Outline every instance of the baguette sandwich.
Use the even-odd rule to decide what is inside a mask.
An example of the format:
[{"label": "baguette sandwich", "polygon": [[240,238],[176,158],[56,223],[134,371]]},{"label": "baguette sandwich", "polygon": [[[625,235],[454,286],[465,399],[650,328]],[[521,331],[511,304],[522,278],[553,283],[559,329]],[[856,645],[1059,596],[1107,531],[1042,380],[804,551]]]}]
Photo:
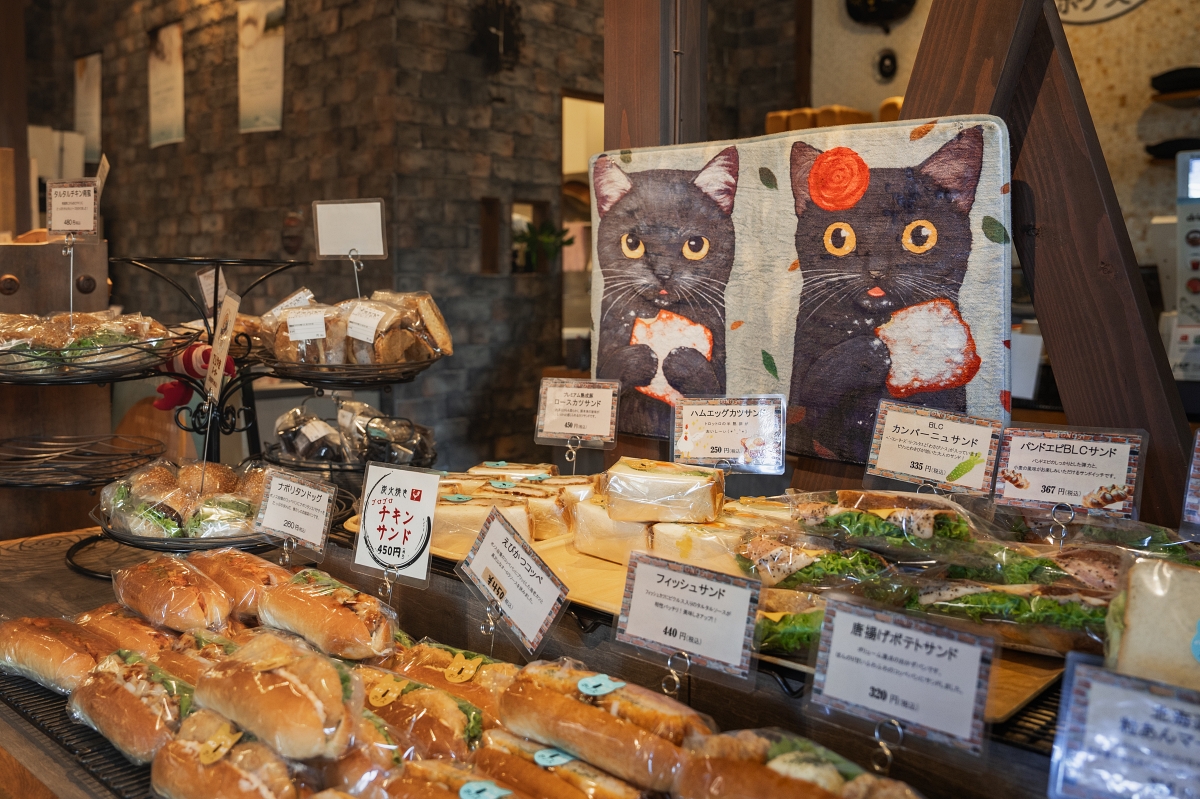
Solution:
[{"label": "baguette sandwich", "polygon": [[405,766],[404,775],[411,779],[422,780],[450,791],[455,795],[461,797],[496,797],[509,796],[513,799],[535,799],[512,784],[502,783],[491,776],[467,765],[436,760],[412,761]]},{"label": "baguette sandwich", "polygon": [[266,625],[298,634],[327,654],[350,659],[363,659],[387,654],[391,651],[394,626],[394,612],[377,598],[342,583],[323,572],[312,568],[302,570],[287,581],[265,589],[259,602],[259,617]]},{"label": "baguette sandwich", "polygon": [[192,710],[193,686],[130,651],[120,650],[101,660],[89,676],[72,694],[68,707],[72,717],[99,732],[130,760],[137,764],[149,763],[160,749],[172,739],[181,722]]},{"label": "baguette sandwich", "polygon": [[169,650],[176,642],[176,637],[173,633],[154,626],[118,603],[108,603],[92,610],[78,614],[74,620],[76,624],[103,635],[107,636],[116,642],[118,648],[133,651],[145,657],[151,657],[164,650]]},{"label": "baguette sandwich", "polygon": [[482,725],[485,730],[498,726],[500,697],[512,683],[519,670],[515,665],[472,652],[424,640],[398,649],[382,666],[417,681],[440,689],[479,708],[482,713]]},{"label": "baguette sandwich", "polygon": [[975,539],[966,516],[961,508],[948,500],[926,494],[909,494],[897,492],[838,490],[833,498],[822,495],[797,495],[792,514],[807,530],[819,535],[857,539],[876,539],[880,545],[934,552],[967,550]]},{"label": "baguette sandwich", "polygon": [[227,593],[233,602],[233,615],[240,619],[257,619],[259,602],[265,589],[286,583],[292,578],[292,574],[282,567],[254,555],[234,549],[218,549],[192,552],[188,558],[189,563],[211,578]]},{"label": "baguette sandwich", "polygon": [[116,642],[108,635],[62,619],[21,617],[0,623],[0,670],[30,679],[58,693],[69,694],[81,684],[98,662],[118,648]]},{"label": "baguette sandwich", "polygon": [[784,589],[830,588],[872,577],[889,569],[888,564],[881,556],[859,549],[839,549],[816,545],[808,541],[799,541],[793,544],[788,536],[760,534],[749,538],[738,547],[736,560],[744,572],[759,577],[764,587]]},{"label": "baguette sandwich", "polygon": [[203,674],[223,659],[237,650],[239,645],[230,639],[203,629],[198,629],[181,634],[172,647],[157,653],[151,658],[155,664],[176,675],[194,686]]},{"label": "baguette sandwich", "polygon": [[411,759],[415,753],[413,748],[405,743],[406,737],[372,711],[364,709],[355,736],[355,745],[339,758],[324,767],[323,782],[326,787],[347,792],[361,799],[388,799],[387,788],[399,775],[406,759]]},{"label": "baguette sandwich", "polygon": [[209,710],[198,710],[184,720],[175,739],[162,747],[154,758],[151,770],[151,785],[156,795],[169,799],[295,799],[298,793],[290,778],[287,763],[263,743],[242,741],[243,734],[228,720]]},{"label": "baguette sandwich", "polygon": [[282,756],[297,759],[320,757],[337,758],[347,747],[362,707],[361,683],[340,663],[316,652],[298,641],[269,631],[255,636],[243,647],[205,673],[195,686],[196,703],[227,717],[270,746]]},{"label": "baguette sandwich", "polygon": [[[515,771],[510,761],[497,759],[492,753],[502,753],[521,760],[552,775],[589,799],[644,799],[644,792],[603,772],[591,765],[552,748],[521,738],[502,730],[490,730],[484,734],[483,747],[477,755],[476,761],[482,770],[490,772],[487,760],[499,761],[500,767]],[[514,782],[520,778],[514,774]],[[527,790],[524,785],[517,785]],[[551,764],[543,766],[542,762]]]},{"label": "baguette sandwich", "polygon": [[477,707],[446,692],[421,683],[402,675],[374,667],[360,666],[356,670],[364,685],[367,708],[405,735],[412,743],[418,756],[466,760],[480,739],[483,728],[482,713]]},{"label": "baguette sandwich", "polygon": [[126,607],[154,623],[178,631],[184,631],[196,628],[217,628],[223,626],[232,610],[232,601],[216,582],[181,558],[160,554],[147,561],[113,571],[113,585],[117,600]]}]

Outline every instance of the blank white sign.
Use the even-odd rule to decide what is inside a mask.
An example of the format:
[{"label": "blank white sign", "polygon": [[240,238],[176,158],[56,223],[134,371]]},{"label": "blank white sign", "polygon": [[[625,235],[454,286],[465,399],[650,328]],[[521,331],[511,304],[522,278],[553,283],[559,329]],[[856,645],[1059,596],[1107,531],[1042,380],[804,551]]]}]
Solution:
[{"label": "blank white sign", "polygon": [[323,259],[347,258],[351,250],[357,250],[358,257],[364,259],[381,259],[387,256],[384,228],[383,199],[377,199],[351,201],[313,202],[315,232],[318,258]]}]

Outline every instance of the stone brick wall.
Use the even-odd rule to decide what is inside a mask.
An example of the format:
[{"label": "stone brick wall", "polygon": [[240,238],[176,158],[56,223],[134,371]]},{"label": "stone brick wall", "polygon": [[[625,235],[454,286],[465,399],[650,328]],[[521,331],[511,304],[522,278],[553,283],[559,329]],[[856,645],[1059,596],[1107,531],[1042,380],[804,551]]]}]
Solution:
[{"label": "stone brick wall", "polygon": [[[280,259],[282,221],[289,211],[310,216],[312,200],[383,196],[387,202],[391,260],[368,263],[362,277],[364,293],[380,287],[431,291],[455,334],[456,352],[409,385],[397,387],[397,411],[436,428],[443,467],[456,469],[485,458],[547,457],[531,441],[541,367],[560,362],[561,275],[480,274],[480,198],[546,202],[556,220],[561,198],[561,91],[602,92],[602,0],[524,0],[521,4],[525,42],[517,68],[489,77],[468,49],[473,36],[469,0],[287,0],[283,131],[240,135],[237,129],[236,3],[232,0],[32,0],[31,19],[57,26],[61,34],[31,33],[53,50],[58,99],[38,105],[37,122],[70,128],[72,111],[70,59],[89,52],[103,52],[103,147],[113,167],[102,205],[112,255],[213,255]],[[182,144],[148,149],[147,61],[148,31],[175,20],[183,22],[187,140]],[[330,302],[353,296],[353,277],[345,264],[324,262],[288,272],[246,298],[247,308],[258,313],[302,284]],[[150,276],[128,268],[114,273],[114,302],[172,321],[196,315]],[[310,228],[296,258],[312,256]]]},{"label": "stone brick wall", "polygon": [[709,140],[720,140],[761,135],[765,132],[765,115],[769,112],[795,106],[794,48],[796,0],[709,0],[708,82]]}]

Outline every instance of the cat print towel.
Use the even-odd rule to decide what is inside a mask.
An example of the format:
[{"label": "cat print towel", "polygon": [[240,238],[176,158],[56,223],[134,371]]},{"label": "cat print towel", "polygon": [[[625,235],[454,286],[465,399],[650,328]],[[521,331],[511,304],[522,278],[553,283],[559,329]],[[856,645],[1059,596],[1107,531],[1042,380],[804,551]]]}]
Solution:
[{"label": "cat print towel", "polygon": [[989,116],[963,116],[931,120],[823,128],[727,142],[638,149],[599,154],[591,162],[593,205],[593,371],[597,378],[622,380],[620,431],[666,438],[670,434],[674,402],[679,396],[782,393],[788,396],[788,451],[857,463],[866,462],[878,401],[888,398],[1007,422],[1009,410],[1010,226],[1008,133],[1003,120]]}]

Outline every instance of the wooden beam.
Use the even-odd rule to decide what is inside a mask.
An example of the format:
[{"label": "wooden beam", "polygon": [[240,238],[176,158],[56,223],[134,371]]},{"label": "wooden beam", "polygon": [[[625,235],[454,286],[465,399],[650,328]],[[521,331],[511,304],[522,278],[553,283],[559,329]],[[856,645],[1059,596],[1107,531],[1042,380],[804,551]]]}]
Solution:
[{"label": "wooden beam", "polygon": [[812,63],[813,21],[812,10],[813,0],[795,0],[794,52],[794,108],[810,107],[812,103]]},{"label": "wooden beam", "polygon": [[1178,524],[1190,448],[1190,431],[1152,314],[1116,196],[1054,2],[1031,0],[934,0],[903,108],[902,118],[911,119],[969,113],[1002,113],[1008,124],[1012,147],[1013,236],[1031,291],[1068,420],[1073,426],[1143,428],[1150,433],[1142,508],[1143,519],[1170,526]]},{"label": "wooden beam", "polygon": [[12,148],[14,152],[14,177],[16,204],[16,229],[14,235],[25,232],[32,227],[30,211],[27,95],[24,5],[24,0],[0,0],[0,63],[0,132],[0,147]]}]

